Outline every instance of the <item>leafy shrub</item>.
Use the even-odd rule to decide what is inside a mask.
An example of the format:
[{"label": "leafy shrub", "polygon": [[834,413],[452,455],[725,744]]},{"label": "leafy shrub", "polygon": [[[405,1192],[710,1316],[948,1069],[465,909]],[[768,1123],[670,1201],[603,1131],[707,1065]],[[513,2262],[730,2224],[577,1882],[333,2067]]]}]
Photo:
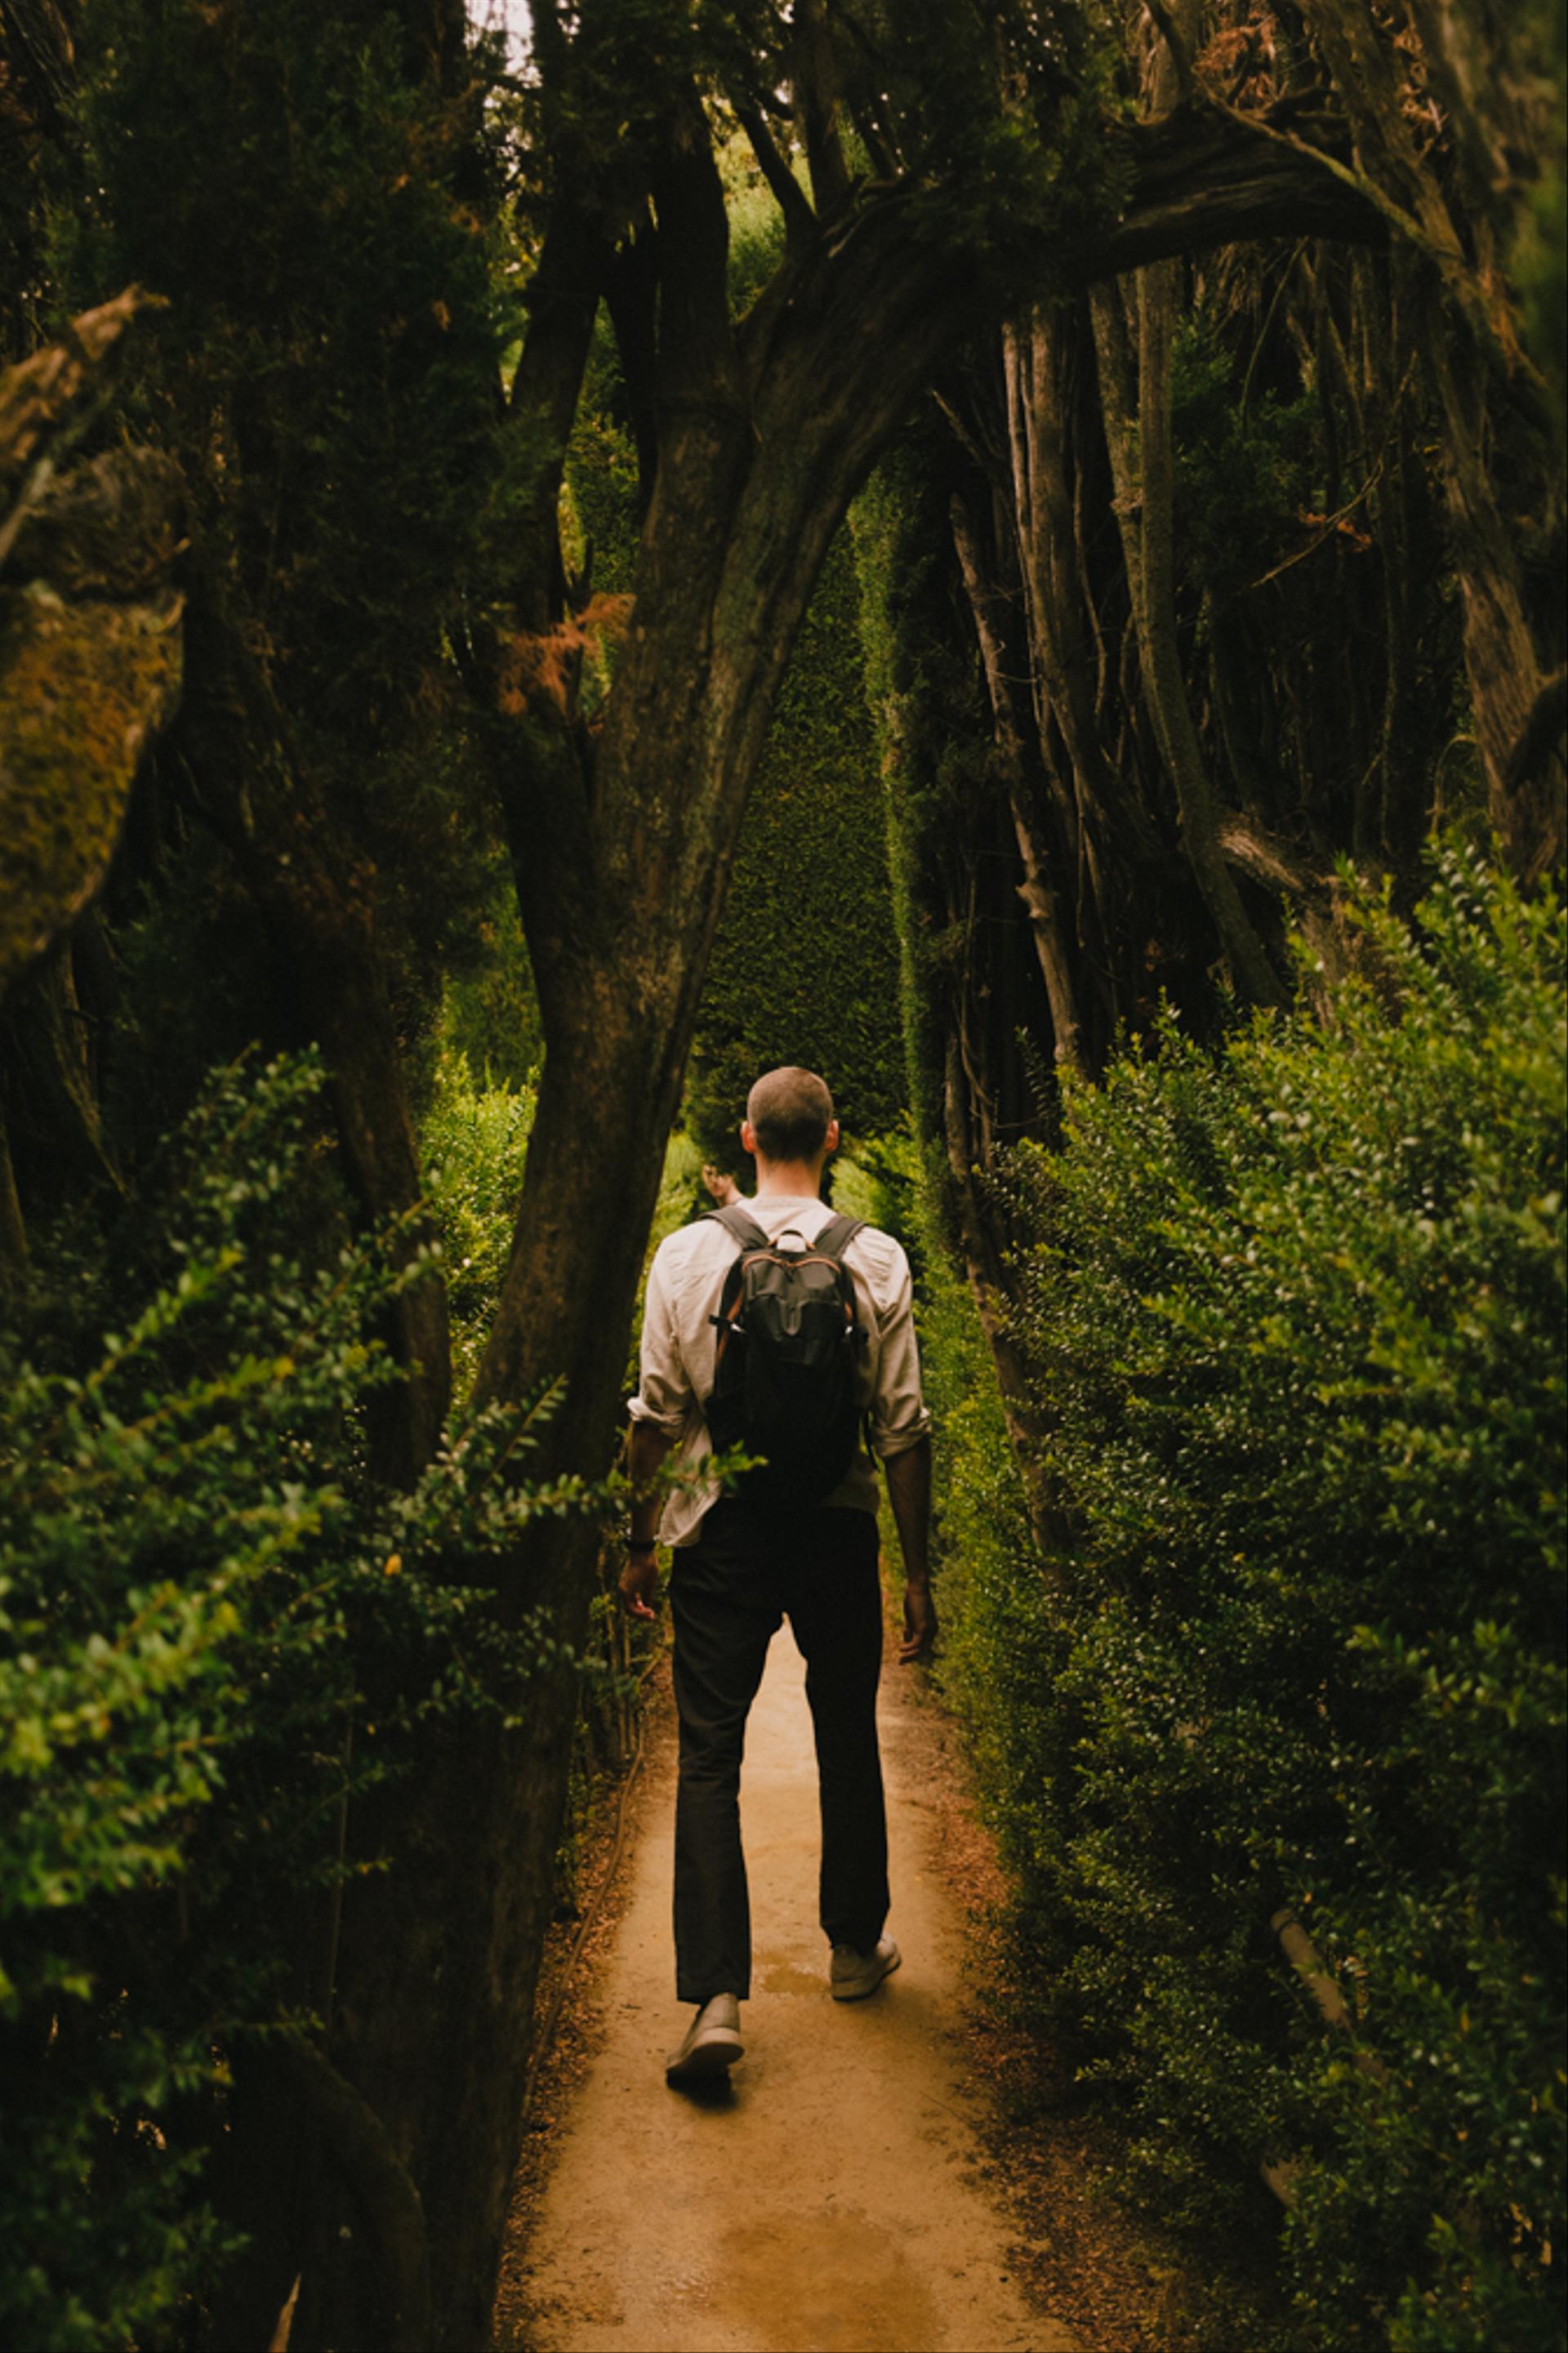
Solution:
[{"label": "leafy shrub", "polygon": [[489,1414],[448,1443],[414,1494],[377,1492],[363,1471],[365,1402],[395,1371],[369,1333],[393,1286],[428,1271],[391,1272],[380,1248],[335,1247],[346,1229],[316,1160],[310,1107],[321,1073],[310,1057],[214,1082],[134,1209],[89,1254],[68,1236],[43,1250],[40,1294],[0,1366],[0,2021],[7,2114],[0,2151],[0,2336],[35,2348],[168,2343],[211,2282],[229,2242],[201,2178],[222,2124],[231,2061],[247,2038],[320,2025],[320,1928],[341,1869],[334,1831],[339,1807],[381,1778],[415,1768],[431,1721],[467,1709],[517,1711],[543,1641],[534,1620],[505,1637],[488,1620],[480,1576],[504,1563],[529,1513],[581,1502],[574,1487],[531,1491],[489,1475],[503,1449],[528,1445],[513,1417]]},{"label": "leafy shrub", "polygon": [[1194,576],[1221,594],[1239,592],[1301,537],[1303,512],[1320,494],[1311,472],[1320,457],[1313,429],[1320,411],[1309,393],[1285,402],[1268,388],[1247,409],[1237,396],[1234,364],[1206,318],[1184,320],[1173,353],[1173,405],[1178,458],[1179,543]]},{"label": "leafy shrub", "polygon": [[835,1198],[854,1213],[871,1216],[903,1240],[916,1274],[916,1323],[921,1355],[922,1388],[933,1419],[933,1550],[942,1633],[936,1672],[944,1699],[956,1710],[970,1736],[987,1809],[1015,1868],[1028,1870],[1044,1743],[1050,1737],[1049,1687],[1039,1676],[1040,1644],[1047,1639],[1044,1587],[1029,1532],[1021,1477],[1011,1446],[989,1345],[967,1281],[953,1269],[934,1208],[942,1188],[920,1166],[917,1153],[882,1140],[876,1155],[915,1182],[910,1225],[899,1184],[863,1203],[840,1186]]},{"label": "leafy shrub", "polygon": [[[1022,1146],[1010,1163],[1022,1344],[1047,1439],[1045,1465],[1077,1540],[1020,1603],[1012,1676],[972,1694],[1014,1796],[1013,1846],[1054,2012],[1126,2121],[1131,2168],[1167,2216],[1210,2235],[1262,2220],[1258,2159],[1289,2151],[1300,2163],[1279,2247],[1289,2344],[1530,2352],[1561,2340],[1563,1985],[1563,913],[1552,896],[1527,902],[1478,862],[1449,856],[1408,929],[1379,904],[1358,904],[1359,969],[1331,990],[1324,1018],[1258,1022],[1213,1052],[1167,1026],[1154,1050],[1069,1093],[1061,1152]],[[1286,1905],[1305,1923],[1351,2009],[1354,2034],[1331,2033],[1277,1951],[1268,1923]],[[1003,1658],[980,1597],[963,1641]]]},{"label": "leafy shrub", "polygon": [[510,1255],[536,1100],[532,1087],[475,1085],[464,1057],[447,1050],[438,1058],[431,1100],[421,1125],[422,1149],[431,1170],[432,1202],[442,1239],[451,1314],[454,1384],[460,1395],[470,1386],[494,1313]]}]

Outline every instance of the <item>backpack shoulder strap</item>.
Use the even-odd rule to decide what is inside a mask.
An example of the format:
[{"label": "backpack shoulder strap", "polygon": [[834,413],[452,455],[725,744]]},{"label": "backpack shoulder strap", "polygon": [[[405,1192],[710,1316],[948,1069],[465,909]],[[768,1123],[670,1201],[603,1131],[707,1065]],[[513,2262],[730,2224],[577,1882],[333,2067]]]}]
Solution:
[{"label": "backpack shoulder strap", "polygon": [[723,1225],[740,1245],[742,1251],[771,1248],[771,1239],[749,1215],[743,1204],[734,1203],[709,1211],[706,1216]]},{"label": "backpack shoulder strap", "polygon": [[828,1256],[841,1262],[847,1250],[856,1236],[866,1226],[867,1220],[837,1214],[821,1231],[811,1247],[815,1252]]}]

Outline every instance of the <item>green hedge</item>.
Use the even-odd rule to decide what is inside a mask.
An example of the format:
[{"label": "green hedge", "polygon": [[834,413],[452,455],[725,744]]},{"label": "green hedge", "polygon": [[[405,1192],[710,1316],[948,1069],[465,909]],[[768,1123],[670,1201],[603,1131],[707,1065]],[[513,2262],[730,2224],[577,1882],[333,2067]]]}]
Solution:
[{"label": "green hedge", "polygon": [[454,1395],[461,1401],[469,1392],[496,1313],[514,1234],[537,1096],[531,1085],[476,1083],[465,1052],[444,1042],[436,1061],[429,1100],[420,1124],[420,1146],[443,1250],[449,1305]]},{"label": "green hedge", "polygon": [[741,836],[734,875],[701,1005],[688,1095],[687,1125],[703,1150],[739,1170],[735,1131],[751,1082],[763,1069],[794,1061],[821,1071],[831,1085],[845,1128],[858,1137],[895,1129],[905,1101],[898,948],[891,914],[884,802],[874,734],[867,706],[853,559],[847,533],[830,553],[785,681]]},{"label": "green hedge", "polygon": [[545,1637],[531,1619],[512,1637],[488,1622],[485,1588],[453,1576],[459,1559],[501,1577],[528,1513],[584,1500],[489,1477],[515,1420],[495,1411],[452,1436],[412,1495],[377,1491],[365,1471],[365,1404],[395,1372],[373,1331],[398,1277],[379,1246],[355,1247],[320,1151],[320,1064],[304,1058],[222,1073],[163,1152],[146,1198],[88,1247],[79,1230],[36,1236],[35,1283],[16,1335],[0,1342],[0,2073],[6,2094],[0,2156],[0,2341],[50,2353],[189,2343],[235,2237],[210,2189],[237,2060],[263,2035],[318,2033],[340,1806],[386,1776],[416,1771],[432,1722],[456,1712],[517,1708]]},{"label": "green hedge", "polygon": [[[1449,857],[1411,927],[1361,905],[1357,972],[1328,991],[1322,1016],[1258,1023],[1214,1051],[1167,1028],[1157,1050],[1068,1094],[1063,1150],[1022,1147],[1010,1164],[1024,1344],[1058,1497],[1078,1533],[1073,1552],[1037,1575],[1000,1563],[985,1525],[949,1610],[1053,2018],[1125,2125],[1130,2170],[1164,2214],[1204,2240],[1270,2227],[1258,2160],[1296,2158],[1294,2194],[1279,2230],[1282,2307],[1257,2326],[1281,2344],[1528,2353],[1562,2342],[1563,2043],[1563,913],[1549,895],[1526,902],[1478,862]],[[1327,2031],[1268,1926],[1285,1905],[1305,1924],[1352,2012],[1354,2035]],[[976,1430],[975,1461],[996,1462],[995,1431]]]}]

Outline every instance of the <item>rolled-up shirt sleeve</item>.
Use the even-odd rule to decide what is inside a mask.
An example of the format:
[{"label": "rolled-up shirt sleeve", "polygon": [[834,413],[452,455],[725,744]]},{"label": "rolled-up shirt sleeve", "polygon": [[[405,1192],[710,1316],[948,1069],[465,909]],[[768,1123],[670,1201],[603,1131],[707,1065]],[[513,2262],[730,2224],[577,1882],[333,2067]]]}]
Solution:
[{"label": "rolled-up shirt sleeve", "polygon": [[670,1290],[659,1255],[656,1253],[647,1288],[639,1360],[639,1390],[627,1405],[631,1419],[650,1423],[676,1441],[680,1439],[696,1402],[682,1365],[678,1344]]},{"label": "rolled-up shirt sleeve", "polygon": [[884,1459],[908,1450],[927,1435],[932,1423],[922,1398],[919,1350],[912,1312],[912,1285],[907,1259],[900,1249],[889,1293],[881,1304],[876,1377],[869,1409],[871,1442],[877,1454]]}]

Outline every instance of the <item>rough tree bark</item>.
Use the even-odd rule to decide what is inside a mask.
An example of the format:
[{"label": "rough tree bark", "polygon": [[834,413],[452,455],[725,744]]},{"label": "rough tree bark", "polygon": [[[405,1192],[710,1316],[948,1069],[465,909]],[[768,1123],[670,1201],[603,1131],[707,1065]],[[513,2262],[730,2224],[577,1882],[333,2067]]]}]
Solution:
[{"label": "rough tree bark", "polygon": [[1087,1057],[1070,949],[1071,916],[1064,897],[1070,873],[1070,860],[1047,837],[1037,803],[1037,788],[1018,713],[1006,640],[995,617],[1001,593],[989,577],[975,523],[963,500],[955,495],[952,506],[953,540],[973,617],[993,719],[997,762],[1008,799],[1023,872],[1017,892],[1027,912],[1051,1013],[1054,1059],[1076,1071],[1085,1069]]}]

